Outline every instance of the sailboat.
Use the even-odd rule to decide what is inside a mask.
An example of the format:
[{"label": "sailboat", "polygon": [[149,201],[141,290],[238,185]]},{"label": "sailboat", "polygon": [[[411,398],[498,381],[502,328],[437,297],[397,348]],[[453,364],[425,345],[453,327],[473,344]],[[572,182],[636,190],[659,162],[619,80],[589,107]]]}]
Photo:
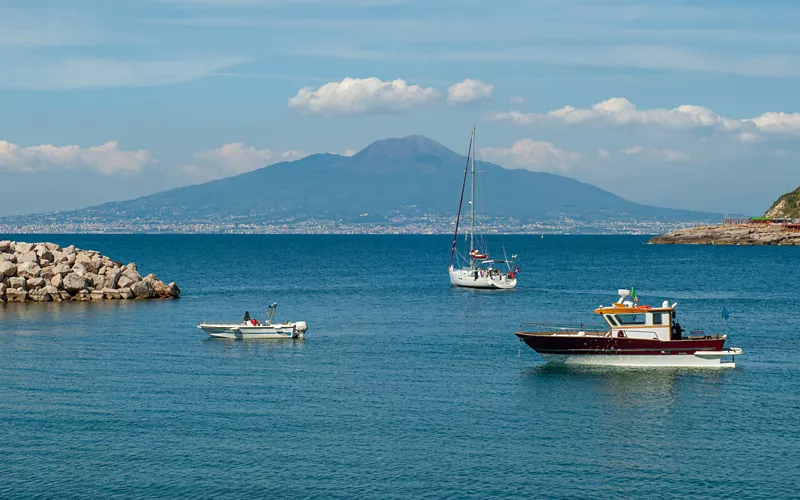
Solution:
[{"label": "sailboat", "polygon": [[[517,284],[517,269],[513,269],[513,261],[505,259],[501,260],[490,259],[487,251],[485,242],[479,236],[476,242],[475,224],[476,220],[475,211],[475,191],[476,185],[475,154],[477,150],[475,140],[475,130],[473,126],[468,152],[457,217],[448,270],[451,284],[455,286],[486,289],[513,289]],[[460,221],[467,181],[471,170],[471,176],[470,225],[468,234],[469,248],[467,255],[462,255],[457,249]],[[498,266],[502,266],[506,269],[502,270]]]}]

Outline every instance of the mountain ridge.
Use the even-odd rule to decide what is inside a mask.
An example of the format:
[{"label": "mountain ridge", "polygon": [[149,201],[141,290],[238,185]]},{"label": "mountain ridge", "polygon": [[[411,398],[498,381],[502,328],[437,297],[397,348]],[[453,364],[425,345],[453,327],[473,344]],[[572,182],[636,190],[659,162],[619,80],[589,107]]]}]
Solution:
[{"label": "mountain ridge", "polygon": [[[364,223],[387,223],[402,224],[403,219],[436,216],[445,219],[454,217],[467,158],[424,136],[413,136],[377,140],[350,157],[329,153],[314,154],[291,162],[281,162],[231,177],[173,189],[129,200],[118,201],[56,214],[40,214],[4,218],[6,223],[32,223],[45,216],[65,221],[94,220],[100,224],[124,221],[145,220],[177,225],[190,222],[239,221],[250,224],[265,224],[280,221],[325,220]],[[486,217],[507,219],[520,224],[546,220],[568,219],[587,222],[622,220],[657,220],[677,222],[718,219],[718,214],[654,207],[634,203],[590,184],[552,173],[510,169],[488,162],[478,161],[475,165],[480,169],[479,186],[486,202],[477,206]]]}]

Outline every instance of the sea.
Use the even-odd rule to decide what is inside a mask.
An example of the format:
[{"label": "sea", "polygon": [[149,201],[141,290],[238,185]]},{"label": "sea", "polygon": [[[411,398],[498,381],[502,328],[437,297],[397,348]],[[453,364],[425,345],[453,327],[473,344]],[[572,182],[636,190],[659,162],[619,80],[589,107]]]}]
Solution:
[{"label": "sea", "polygon": [[[797,498],[800,457],[800,247],[649,246],[645,236],[495,236],[489,244],[517,255],[520,285],[512,291],[482,291],[452,288],[447,277],[450,236],[249,235],[8,235],[0,239],[46,241],[92,249],[181,286],[180,300],[0,305],[0,498],[421,498]],[[642,303],[678,302],[679,319],[686,328],[728,333],[728,346],[743,348],[735,370],[568,368],[549,365],[513,335],[523,322],[599,323],[592,310],[617,299],[617,289],[634,287]],[[259,318],[271,302],[278,302],[277,318],[309,322],[305,341],[214,340],[195,327],[201,321],[239,321],[246,311]]]}]

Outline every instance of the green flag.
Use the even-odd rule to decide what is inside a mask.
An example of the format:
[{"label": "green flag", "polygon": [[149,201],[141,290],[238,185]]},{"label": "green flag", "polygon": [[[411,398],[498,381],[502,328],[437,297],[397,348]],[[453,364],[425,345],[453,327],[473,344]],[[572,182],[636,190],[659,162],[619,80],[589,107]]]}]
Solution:
[{"label": "green flag", "polygon": [[631,297],[635,303],[638,303],[638,298],[635,291],[635,287],[632,287],[631,290]]}]

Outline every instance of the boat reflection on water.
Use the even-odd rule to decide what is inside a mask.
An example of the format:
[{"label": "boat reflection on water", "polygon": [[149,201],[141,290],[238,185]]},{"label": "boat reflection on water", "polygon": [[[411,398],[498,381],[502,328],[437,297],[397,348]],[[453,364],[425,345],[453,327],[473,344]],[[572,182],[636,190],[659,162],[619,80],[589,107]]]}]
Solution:
[{"label": "boat reflection on water", "polygon": [[555,390],[554,385],[565,391],[564,397],[579,398],[581,394],[591,394],[599,397],[614,408],[621,409],[639,408],[649,411],[664,411],[675,407],[683,385],[691,388],[694,393],[698,387],[702,388],[702,397],[714,397],[720,394],[721,388],[725,386],[724,381],[736,375],[736,371],[677,368],[626,368],[603,366],[568,365],[544,363],[526,368],[521,372],[524,382],[530,382],[530,387],[547,398]]}]

